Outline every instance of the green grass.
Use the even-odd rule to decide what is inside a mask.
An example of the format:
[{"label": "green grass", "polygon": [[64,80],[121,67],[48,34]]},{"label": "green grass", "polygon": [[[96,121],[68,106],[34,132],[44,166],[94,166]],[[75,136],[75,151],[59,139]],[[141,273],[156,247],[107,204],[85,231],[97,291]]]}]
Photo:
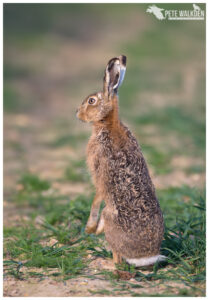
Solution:
[{"label": "green grass", "polygon": [[[204,172],[204,166],[197,165],[194,158],[197,156],[203,157],[203,161],[204,163],[205,151],[205,138],[206,130],[204,117],[201,117],[193,112],[186,111],[186,109],[182,107],[165,107],[164,109],[154,110],[142,115],[135,116],[134,120],[131,121],[135,128],[135,132],[139,138],[140,143],[142,150],[146,157],[149,165],[153,168],[156,174],[164,174],[172,172],[174,167],[171,165],[172,159],[179,155],[180,156],[185,156],[193,158],[194,164],[185,169],[186,173],[200,173]],[[152,125],[155,131],[155,135],[161,143],[156,144],[152,144],[152,133],[148,140],[148,135],[146,132],[146,127]],[[174,143],[169,144],[168,140],[170,137],[172,133]]]},{"label": "green grass", "polygon": [[172,156],[172,153],[168,152],[166,153],[161,151],[156,148],[158,147],[153,147],[153,146],[142,143],[141,142],[141,147],[143,152],[147,158],[148,161],[150,166],[152,166],[154,169],[156,174],[164,174],[168,173],[172,171],[172,169],[170,165]]},{"label": "green grass", "polygon": [[67,133],[69,134],[64,134],[55,139],[53,142],[51,142],[49,146],[57,148],[60,147],[66,146],[66,145],[70,146],[74,148],[78,146],[83,142],[87,140],[88,137],[89,136],[84,133],[77,134],[73,134]]},{"label": "green grass", "polygon": [[8,63],[7,62],[4,66],[3,75],[5,80],[9,80],[18,78],[19,79],[26,78],[29,74],[30,76],[30,71],[26,68],[20,66],[16,66],[12,64]]},{"label": "green grass", "polygon": [[189,174],[193,173],[194,174],[201,173],[205,172],[205,166],[201,165],[193,165],[185,169],[186,173]]},{"label": "green grass", "polygon": [[[47,270],[51,270],[55,269],[55,271],[50,273],[52,277],[61,276],[65,279],[83,274],[90,261],[87,257],[90,250],[93,257],[111,258],[111,252],[107,251],[104,246],[104,236],[99,237],[85,234],[84,229],[89,215],[90,207],[93,196],[89,197],[80,196],[74,199],[63,201],[62,197],[47,196],[39,194],[50,189],[50,183],[35,176],[30,174],[24,174],[20,181],[23,186],[24,194],[22,190],[16,194],[19,201],[19,205],[27,205],[33,209],[36,202],[36,211],[31,210],[31,220],[26,222],[20,227],[8,227],[4,229],[4,253],[6,274],[11,275],[19,279],[23,279],[29,276],[31,267],[41,268],[33,276],[43,277]],[[155,265],[146,276],[142,271],[135,268],[124,263],[118,266],[119,270],[124,270],[132,273],[136,272],[136,281],[174,281],[181,282],[190,287],[195,293],[198,292],[198,284],[205,282],[205,201],[204,195],[197,190],[185,186],[181,188],[171,188],[158,191],[158,195],[164,214],[166,228],[165,233],[165,238],[162,244],[162,253],[168,257],[168,264],[174,267],[168,269],[165,266]],[[106,271],[101,271],[101,274],[120,289],[121,281],[112,272]],[[36,216],[44,216],[43,222],[37,227],[35,222]],[[55,240],[54,244],[49,246],[46,242],[53,238]],[[20,272],[23,265],[29,272]],[[188,293],[187,290],[183,290],[178,292],[181,294]],[[103,290],[94,293],[103,293]],[[33,199],[32,203],[30,200],[31,196]]]},{"label": "green grass", "polygon": [[75,161],[71,161],[68,167],[66,167],[64,177],[65,180],[73,182],[87,182],[90,180],[90,176],[88,172],[87,173],[87,168],[84,158],[83,160]]},{"label": "green grass", "polygon": [[4,111],[11,112],[16,111],[18,107],[20,107],[22,103],[21,102],[18,95],[17,94],[16,90],[9,84],[8,83],[4,85],[3,96],[4,102],[3,100]]},{"label": "green grass", "polygon": [[[36,211],[31,210],[31,221],[26,223],[20,227],[9,227],[4,229],[5,247],[5,255],[11,259],[6,259],[5,264],[7,268],[7,274],[21,277],[20,266],[42,268],[58,268],[60,272],[56,272],[52,274],[62,275],[66,278],[80,274],[85,268],[88,261],[86,258],[88,249],[98,246],[98,240],[93,236],[89,236],[84,233],[84,229],[89,213],[90,205],[90,201],[82,196],[70,201],[63,203],[59,202],[62,197],[52,197],[41,195],[40,193],[50,188],[50,184],[46,181],[41,180],[37,176],[29,174],[25,174],[20,181],[23,185],[23,190],[17,193],[17,197],[19,205],[26,205],[32,208],[36,207]],[[44,215],[44,220],[39,229],[35,226],[35,218],[40,215]],[[51,246],[44,246],[42,242],[48,240],[53,237],[57,242]],[[60,247],[59,244],[65,244]]]},{"label": "green grass", "polygon": [[160,132],[170,134],[173,132],[177,133],[181,137],[189,137],[192,141],[195,146],[203,150],[205,149],[205,119],[199,118],[194,114],[189,114],[185,112],[183,108],[177,107],[167,107],[158,111],[153,111],[143,116],[136,117],[135,122],[140,125],[153,124],[156,126],[160,127]]},{"label": "green grass", "polygon": [[[194,188],[191,188],[187,186],[180,187],[172,187],[165,189],[156,191],[164,213],[167,226],[172,226],[176,224],[179,217],[185,218],[185,221],[193,216],[198,212],[195,206],[199,204],[202,207],[204,207],[205,194]],[[176,212],[174,217],[173,212]]]},{"label": "green grass", "polygon": [[4,112],[9,113],[25,113],[32,110],[31,109],[33,106],[34,108],[34,102],[33,102],[31,97],[29,97],[29,98],[24,95],[14,86],[13,82],[9,80],[5,80],[4,82],[3,95],[3,106]]},{"label": "green grass", "polygon": [[92,295],[96,294],[103,295],[110,295],[113,293],[110,291],[105,289],[95,290],[96,291],[89,289],[88,291],[92,293]]},{"label": "green grass", "polygon": [[50,183],[46,180],[41,180],[38,176],[33,174],[27,173],[28,174],[24,174],[19,181],[20,184],[22,184],[24,192],[25,192],[29,193],[34,191],[38,192],[48,190],[50,187]]}]

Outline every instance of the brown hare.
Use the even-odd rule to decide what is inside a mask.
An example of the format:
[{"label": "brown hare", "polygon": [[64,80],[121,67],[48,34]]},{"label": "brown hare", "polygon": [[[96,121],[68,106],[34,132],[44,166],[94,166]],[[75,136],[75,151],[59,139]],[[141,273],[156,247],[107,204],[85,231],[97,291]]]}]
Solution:
[{"label": "brown hare", "polygon": [[[87,163],[92,175],[93,182],[96,189],[96,194],[92,204],[90,215],[86,227],[86,232],[99,234],[104,231],[106,239],[111,247],[113,254],[113,263],[121,263],[124,258],[128,263],[137,266],[146,266],[165,259],[165,257],[159,254],[164,232],[164,226],[163,217],[148,170],[146,163],[140,148],[135,138],[130,131],[119,119],[118,106],[118,89],[124,79],[126,68],[126,56],[121,55],[109,61],[105,70],[105,74],[103,84],[103,91],[89,95],[82,103],[77,112],[77,116],[80,120],[92,123],[93,127],[93,131],[87,147]],[[98,223],[100,205],[103,199],[105,202],[105,207],[102,212]]]}]

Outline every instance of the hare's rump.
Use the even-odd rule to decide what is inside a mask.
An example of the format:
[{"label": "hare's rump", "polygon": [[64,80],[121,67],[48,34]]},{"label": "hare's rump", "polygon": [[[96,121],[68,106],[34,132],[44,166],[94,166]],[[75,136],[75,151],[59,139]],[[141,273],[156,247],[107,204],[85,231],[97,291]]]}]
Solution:
[{"label": "hare's rump", "polygon": [[163,237],[164,232],[163,228],[163,218],[161,213],[157,214],[145,224],[139,226],[133,231],[125,231],[118,225],[118,221],[116,216],[113,218],[112,214],[108,214],[108,210],[104,212],[104,216],[105,224],[104,228],[105,234],[106,239],[113,251],[117,252],[119,254],[124,258],[137,258],[148,257],[158,255],[160,251],[160,247]]}]

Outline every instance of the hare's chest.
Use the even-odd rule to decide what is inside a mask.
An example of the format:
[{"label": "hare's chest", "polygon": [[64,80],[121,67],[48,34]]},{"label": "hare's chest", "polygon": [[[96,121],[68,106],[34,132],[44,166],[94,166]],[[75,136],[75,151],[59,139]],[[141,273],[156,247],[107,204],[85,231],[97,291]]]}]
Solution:
[{"label": "hare's chest", "polygon": [[105,162],[105,161],[102,149],[100,145],[96,143],[95,143],[90,140],[88,145],[87,148],[87,164],[93,178],[93,181],[95,184],[98,179],[98,178],[102,176],[102,172],[101,171],[104,166]]},{"label": "hare's chest", "polygon": [[87,164],[89,169],[91,173],[94,184],[101,182],[105,183],[108,172],[109,164],[108,154],[107,151],[108,151],[107,146],[107,142],[105,145],[96,139],[90,139],[90,140],[87,147]]}]

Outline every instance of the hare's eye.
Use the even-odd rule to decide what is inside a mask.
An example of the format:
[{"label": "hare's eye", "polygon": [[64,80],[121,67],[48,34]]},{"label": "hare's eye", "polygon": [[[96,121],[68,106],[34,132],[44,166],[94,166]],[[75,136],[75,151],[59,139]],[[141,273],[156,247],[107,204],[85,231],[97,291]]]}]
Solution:
[{"label": "hare's eye", "polygon": [[96,99],[92,98],[89,98],[88,103],[92,105],[93,104],[96,102]]}]

